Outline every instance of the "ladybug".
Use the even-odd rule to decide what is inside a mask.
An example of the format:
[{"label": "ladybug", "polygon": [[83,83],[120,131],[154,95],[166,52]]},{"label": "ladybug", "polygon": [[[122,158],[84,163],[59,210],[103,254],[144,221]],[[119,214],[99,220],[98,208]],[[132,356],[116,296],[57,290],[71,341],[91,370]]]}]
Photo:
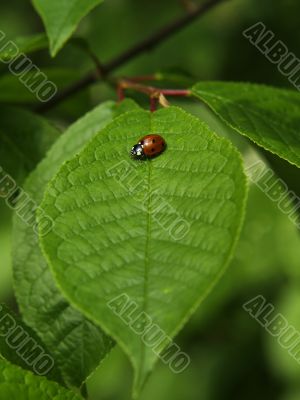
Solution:
[{"label": "ladybug", "polygon": [[151,134],[143,137],[138,141],[138,143],[133,146],[131,150],[131,156],[132,156],[137,159],[141,159],[152,158],[160,154],[164,151],[166,147],[166,143],[164,139],[159,135],[155,134]]}]

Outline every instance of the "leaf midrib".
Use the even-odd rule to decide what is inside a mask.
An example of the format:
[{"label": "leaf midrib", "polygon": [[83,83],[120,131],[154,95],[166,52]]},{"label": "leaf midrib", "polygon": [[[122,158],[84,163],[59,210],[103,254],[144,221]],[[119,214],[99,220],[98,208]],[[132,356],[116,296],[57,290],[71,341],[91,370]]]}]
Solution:
[{"label": "leaf midrib", "polygon": [[[150,264],[149,255],[149,251],[151,232],[151,225],[152,221],[150,212],[151,210],[151,185],[152,167],[152,162],[147,160],[148,166],[148,175],[147,180],[148,186],[146,195],[148,196],[147,202],[146,217],[146,234],[145,253],[144,276],[144,294],[143,311],[147,316],[148,304],[148,290],[149,268]],[[141,351],[140,366],[139,371],[144,371],[145,361],[146,348],[144,343],[141,339]],[[143,325],[143,333],[145,329],[145,319]]]}]

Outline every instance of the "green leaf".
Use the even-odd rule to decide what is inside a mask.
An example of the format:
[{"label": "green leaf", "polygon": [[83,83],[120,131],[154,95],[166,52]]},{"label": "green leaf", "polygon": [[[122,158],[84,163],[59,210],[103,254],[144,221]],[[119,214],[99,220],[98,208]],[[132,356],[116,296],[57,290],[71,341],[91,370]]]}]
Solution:
[{"label": "green leaf", "polygon": [[[38,237],[34,231],[16,216],[14,220],[13,234],[14,240],[13,259],[15,290],[19,305],[26,323],[38,332],[44,342],[53,353],[59,365],[65,380],[70,385],[79,386],[105,356],[113,343],[99,329],[71,307],[64,298],[56,286],[46,262],[38,246]],[[45,158],[27,179],[24,188],[36,202],[40,204],[46,184],[55,174],[63,162],[74,155],[102,128],[111,121],[119,107],[115,108],[114,103],[108,102],[97,107],[70,127],[53,146]],[[137,107],[131,102],[126,101],[121,105],[124,110],[128,107]]]},{"label": "green leaf", "polygon": [[[26,53],[27,55],[36,51],[41,50],[42,50],[48,47],[48,40],[45,34],[37,34],[33,35],[21,37],[16,38],[13,42],[17,47],[19,51],[19,53]],[[1,48],[0,53],[0,60],[8,61],[12,59],[16,55],[14,55],[6,49],[2,50]]]},{"label": "green leaf", "polygon": [[247,137],[260,146],[271,152],[300,167],[300,138],[299,134],[300,120],[300,94],[295,91],[279,89],[260,85],[241,83],[209,82],[203,82],[196,85],[192,88],[193,95],[205,102],[219,117],[237,132]]},{"label": "green leaf", "polygon": [[[233,252],[241,227],[246,194],[245,179],[239,154],[228,141],[213,134],[207,126],[196,118],[175,107],[151,113],[144,111],[133,111],[117,118],[98,135],[74,158],[63,166],[48,186],[41,208],[54,219],[54,228],[40,240],[57,282],[70,302],[98,324],[119,343],[129,357],[135,369],[135,395],[139,392],[157,357],[152,348],[145,345],[138,334],[108,307],[115,299],[133,301],[137,308],[134,317],[144,311],[165,334],[174,337],[222,274]],[[167,148],[163,154],[151,161],[140,162],[129,159],[129,151],[138,138],[151,132],[159,133],[166,138]],[[164,341],[155,348],[161,350],[168,344]],[[145,321],[140,324],[143,331]]]},{"label": "green leaf", "polygon": [[34,375],[30,372],[24,370],[6,361],[0,359],[0,398],[7,400],[82,400],[82,397],[60,386],[56,383],[49,381],[45,378]]},{"label": "green leaf", "polygon": [[[47,377],[51,380],[61,382],[61,378],[60,373],[56,366],[52,356],[40,339],[32,329],[24,324],[24,322],[18,317],[4,304],[0,304],[0,319],[1,323],[0,332],[0,355],[10,362],[23,368]],[[39,366],[39,359],[43,358],[45,364]],[[36,350],[36,355],[31,356],[31,351],[33,355]]]},{"label": "green leaf", "polygon": [[0,151],[1,167],[16,180],[21,183],[22,178],[30,172],[45,155],[46,152],[57,139],[60,134],[59,130],[55,127],[47,120],[29,111],[20,109],[15,107],[2,106],[0,109]]},{"label": "green leaf", "polygon": [[55,56],[65,43],[71,36],[76,29],[81,19],[85,16],[95,7],[103,1],[101,0],[87,0],[83,1],[79,0],[32,0],[33,4],[43,21],[49,38],[51,55]]}]

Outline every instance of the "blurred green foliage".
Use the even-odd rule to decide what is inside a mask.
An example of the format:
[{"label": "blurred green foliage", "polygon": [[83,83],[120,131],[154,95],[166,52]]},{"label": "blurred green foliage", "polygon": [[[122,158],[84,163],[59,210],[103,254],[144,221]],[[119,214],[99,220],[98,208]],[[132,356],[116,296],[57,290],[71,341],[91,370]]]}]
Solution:
[{"label": "blurred green foliage", "polygon": [[[245,224],[235,259],[224,276],[180,335],[175,341],[192,357],[191,365],[183,374],[175,375],[160,363],[149,381],[140,400],[183,400],[300,400],[300,367],[257,322],[242,309],[243,303],[260,294],[275,305],[276,309],[288,319],[289,323],[300,329],[300,261],[299,234],[291,223],[264,194],[255,187],[251,187]],[[264,83],[290,88],[288,80],[280,75],[276,67],[267,60],[242,36],[242,31],[258,21],[262,21],[299,57],[299,24],[300,4],[298,0],[231,0],[225,2],[180,33],[175,35],[154,50],[140,56],[117,71],[117,75],[143,75],[161,71],[180,70],[197,80],[228,80]],[[106,62],[183,11],[180,0],[107,0],[80,23],[78,35],[86,38],[101,61]],[[88,382],[91,400],[130,399],[132,372],[128,361],[119,349],[115,349]],[[66,75],[71,81],[93,67],[93,62],[77,47],[69,43],[55,59],[51,59],[47,50],[39,51],[30,57],[42,69],[59,69],[63,74],[56,78],[60,88],[66,83]],[[0,4],[0,29],[10,38],[43,31],[43,26],[29,1],[11,0]],[[110,98],[116,98],[115,92],[107,85],[100,83],[83,91],[49,112],[48,117],[64,126],[75,120],[97,103]],[[0,207],[0,300],[14,305],[11,277],[10,237],[11,229],[11,212],[1,199]],[[238,138],[211,115],[205,107],[188,102],[182,102],[183,107],[205,119],[220,134],[230,137],[246,156],[249,151],[249,144],[245,139]],[[279,174],[299,193],[299,171],[272,156],[267,157]],[[18,93],[18,86],[12,93],[4,84],[7,74],[6,67],[0,64],[0,101],[12,101],[13,96]],[[27,102],[26,93],[20,100]]]}]

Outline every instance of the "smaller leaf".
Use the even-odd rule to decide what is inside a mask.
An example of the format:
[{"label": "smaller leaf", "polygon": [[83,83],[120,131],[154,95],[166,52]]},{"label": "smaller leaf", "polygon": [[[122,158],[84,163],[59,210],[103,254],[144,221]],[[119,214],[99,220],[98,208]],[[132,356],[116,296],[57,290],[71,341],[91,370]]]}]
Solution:
[{"label": "smaller leaf", "polygon": [[195,85],[192,89],[193,95],[203,101],[226,123],[237,132],[247,137],[260,146],[299,167],[300,167],[300,137],[299,133],[300,125],[300,96],[299,92],[252,84],[242,83],[212,82],[202,82]]},{"label": "smaller leaf", "polygon": [[0,151],[1,167],[8,173],[20,184],[22,180],[37,164],[45,155],[47,151],[60,135],[60,131],[48,121],[44,118],[29,111],[15,107],[5,106],[0,107]]},{"label": "smaller leaf", "polygon": [[86,0],[82,1],[78,0],[32,0],[33,5],[41,17],[43,21],[49,38],[51,55],[54,57],[63,46],[65,43],[71,36],[76,29],[81,19],[85,16],[96,6],[102,2],[102,0]]},{"label": "smaller leaf", "polygon": [[[68,304],[57,287],[39,247],[37,234],[26,224],[15,216],[14,221],[13,234],[14,240],[13,257],[14,283],[16,296],[24,319],[39,335],[53,353],[62,373],[64,379],[68,385],[79,386],[98,365],[110,350],[113,343],[103,332],[81,314]],[[33,172],[29,176],[24,185],[26,191],[36,203],[40,205],[45,188],[49,180],[55,175],[62,164],[82,149],[86,143],[90,140],[118,114],[134,109],[140,108],[132,101],[126,100],[117,106],[112,102],[105,102],[97,107],[70,126],[49,151],[47,155]]]},{"label": "smaller leaf", "polygon": [[[30,328],[4,304],[0,304],[0,319],[1,323],[0,332],[0,354],[8,361],[25,369],[29,370],[34,373],[46,376],[50,379],[58,382],[62,382],[61,376],[59,371],[56,367],[54,359],[40,339],[32,329]],[[45,364],[44,368],[39,370],[39,360],[43,357]],[[31,351],[36,353],[32,361]]]},{"label": "smaller leaf", "polygon": [[36,376],[31,373],[11,364],[4,360],[0,360],[0,399],[7,400],[82,400],[82,397],[60,386],[56,382],[49,381],[45,378]]}]

